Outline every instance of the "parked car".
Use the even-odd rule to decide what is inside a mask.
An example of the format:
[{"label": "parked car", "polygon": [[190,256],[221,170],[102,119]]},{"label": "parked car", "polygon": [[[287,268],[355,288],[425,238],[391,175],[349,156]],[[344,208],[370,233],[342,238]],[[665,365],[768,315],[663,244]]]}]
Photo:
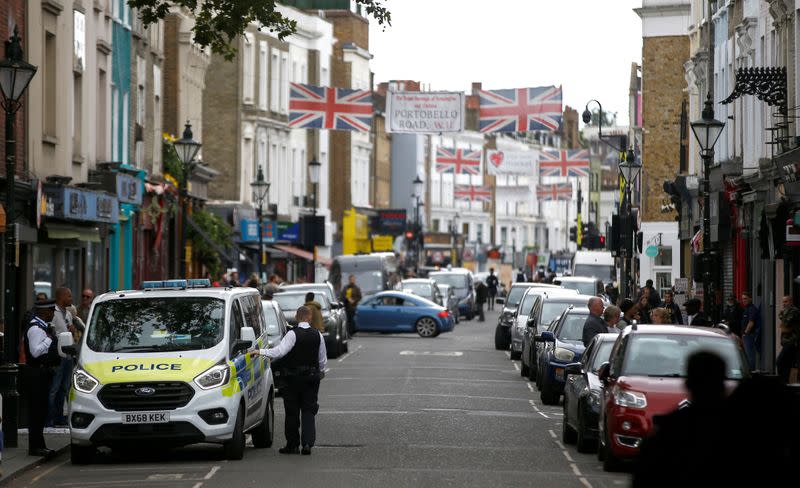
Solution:
[{"label": "parked car", "polygon": [[633,459],[637,456],[642,440],[652,432],[654,416],[663,415],[675,410],[688,396],[685,384],[688,359],[694,353],[701,350],[714,352],[723,358],[726,364],[726,388],[729,394],[739,382],[750,375],[744,354],[735,339],[725,334],[724,330],[701,327],[662,325],[628,326],[616,340],[608,362],[601,366],[597,376],[603,385],[599,423],[599,439],[598,456],[603,462],[604,471],[615,471],[624,461]]},{"label": "parked car", "polygon": [[398,284],[399,289],[405,292],[409,292],[427,299],[433,302],[444,306],[444,304],[441,292],[435,280],[428,278],[426,279],[418,278],[412,279],[405,279]]},{"label": "parked car", "polygon": [[454,321],[447,309],[424,298],[411,294],[398,291],[388,291],[379,293],[360,302],[356,310],[355,323],[357,331],[378,332],[415,332],[422,337],[436,337],[442,332],[453,331]]},{"label": "parked car", "polygon": [[[325,344],[329,358],[336,358],[348,350],[348,338],[345,319],[342,314],[335,314],[325,293],[321,291],[314,291],[314,300],[320,304],[326,331],[322,333],[325,340]],[[273,295],[273,301],[277,301],[288,323],[293,326],[297,323],[295,317],[297,309],[305,303],[306,291],[286,291]]]},{"label": "parked car", "polygon": [[468,320],[472,320],[477,312],[475,301],[474,280],[470,270],[463,268],[454,268],[444,271],[432,272],[428,274],[429,278],[433,279],[438,283],[451,285],[454,289],[456,296],[459,301],[459,314]]},{"label": "parked car", "polygon": [[597,446],[598,424],[602,391],[602,384],[598,377],[598,372],[603,363],[608,362],[614,343],[618,337],[619,333],[606,333],[596,335],[584,352],[579,362],[569,364],[564,368],[567,379],[564,389],[564,394],[562,432],[562,441],[566,444],[576,443],[578,452],[585,453],[595,450]]},{"label": "parked car", "polygon": [[548,329],[552,322],[571,306],[576,309],[583,309],[588,310],[588,300],[593,297],[586,295],[579,295],[573,290],[568,291],[575,294],[567,294],[563,291],[556,292],[543,290],[542,305],[529,316],[523,336],[521,363],[521,368],[523,376],[527,375],[531,380],[537,380],[538,366],[538,352],[542,345],[535,342],[535,337]]},{"label": "parked car", "polygon": [[515,323],[515,313],[519,304],[528,288],[535,286],[542,288],[561,288],[560,286],[547,284],[527,282],[518,282],[513,284],[504,297],[497,296],[495,303],[503,306],[502,310],[499,317],[495,333],[495,348],[498,350],[508,350],[511,345],[512,339],[512,334],[511,330]]},{"label": "parked car", "polygon": [[450,285],[443,284],[439,284],[438,286],[443,298],[443,305],[447,308],[454,320],[457,325],[459,323],[458,302],[455,293],[453,289]]},{"label": "parked car", "polygon": [[604,293],[604,287],[603,280],[596,278],[576,276],[571,276],[569,277],[559,277],[554,280],[554,284],[557,284],[565,288],[577,290],[578,293],[586,295],[599,295]]},{"label": "parked car", "polygon": [[570,307],[561,316],[558,321],[554,322],[547,330],[535,336],[534,340],[542,346],[537,353],[537,383],[539,387],[541,401],[546,405],[553,405],[557,404],[563,392],[566,380],[565,369],[568,364],[579,361],[585,349],[582,338],[583,326],[589,315],[588,308],[576,308]]},{"label": "parked car", "polygon": [[[310,283],[283,285],[280,288],[280,292],[286,292],[301,291],[307,293],[310,291],[317,292],[323,292],[326,296],[331,305],[331,320],[336,323],[340,321],[346,325],[347,317],[345,308],[343,303],[339,300],[339,296],[335,292],[333,286],[330,282],[326,281],[321,283]],[[347,343],[349,336],[345,338],[345,352],[347,352]],[[345,333],[347,334],[348,328],[345,326]]]},{"label": "parked car", "polygon": [[523,300],[518,307],[515,317],[515,326],[511,330],[511,359],[516,360],[520,359],[522,354],[522,345],[527,322],[534,309],[534,300],[538,297],[542,297],[554,295],[566,295],[573,296],[577,295],[577,291],[549,285],[545,287],[535,283],[525,292]]},{"label": "parked car", "polygon": [[[266,336],[267,334],[267,347],[273,347],[279,344],[290,328],[282,311],[278,302],[271,300],[261,300]],[[271,365],[276,391],[276,396],[280,394],[281,388],[285,387],[286,381],[279,366],[281,359],[273,360]]]}]

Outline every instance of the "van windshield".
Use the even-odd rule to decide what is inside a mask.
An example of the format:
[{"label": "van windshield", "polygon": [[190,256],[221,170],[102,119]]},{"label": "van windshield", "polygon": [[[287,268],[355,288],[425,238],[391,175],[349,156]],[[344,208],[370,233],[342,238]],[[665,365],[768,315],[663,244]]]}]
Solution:
[{"label": "van windshield", "polygon": [[573,274],[575,276],[597,278],[604,281],[609,280],[613,280],[615,271],[615,267],[610,265],[590,264],[582,264],[575,264],[575,268]]},{"label": "van windshield", "polygon": [[467,275],[460,273],[445,273],[443,274],[432,274],[430,277],[438,283],[440,283],[452,286],[452,287],[460,290],[464,290],[468,288],[468,280]]},{"label": "van windshield", "polygon": [[123,299],[101,302],[95,306],[87,338],[87,345],[91,350],[99,352],[157,352],[204,349],[212,347],[219,343],[224,336],[225,301],[210,297],[187,297],[142,298]]},{"label": "van windshield", "polygon": [[[362,293],[372,293],[384,290],[382,271],[375,271],[360,271],[348,273],[347,276],[351,275],[355,277],[357,286],[358,286]],[[343,286],[346,286],[347,281]]]}]

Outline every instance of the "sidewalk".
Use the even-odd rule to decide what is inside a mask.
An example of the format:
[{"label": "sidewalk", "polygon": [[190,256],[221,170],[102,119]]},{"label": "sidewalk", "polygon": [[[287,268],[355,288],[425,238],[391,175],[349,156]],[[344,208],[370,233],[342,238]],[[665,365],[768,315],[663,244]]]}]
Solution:
[{"label": "sidewalk", "polygon": [[[27,429],[20,429],[18,436],[18,447],[4,449],[2,453],[2,462],[0,462],[0,484],[3,484],[15,476],[45,462],[46,458],[40,457],[28,456],[27,452],[28,440]],[[70,442],[69,429],[64,428],[60,429],[45,429],[45,439],[47,447],[60,453],[68,449]]]}]

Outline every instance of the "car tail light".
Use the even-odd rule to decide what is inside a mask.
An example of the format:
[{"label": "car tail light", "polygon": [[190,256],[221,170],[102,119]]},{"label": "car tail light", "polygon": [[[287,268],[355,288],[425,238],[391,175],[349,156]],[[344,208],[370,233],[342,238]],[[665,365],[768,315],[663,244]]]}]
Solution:
[{"label": "car tail light", "polygon": [[446,318],[449,316],[449,312],[446,310],[444,310],[440,312],[436,315],[440,318]]}]

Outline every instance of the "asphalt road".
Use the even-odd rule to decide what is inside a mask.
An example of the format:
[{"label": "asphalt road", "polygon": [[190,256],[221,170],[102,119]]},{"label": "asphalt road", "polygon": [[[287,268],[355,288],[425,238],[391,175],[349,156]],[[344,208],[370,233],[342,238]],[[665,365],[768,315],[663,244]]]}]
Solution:
[{"label": "asphalt road", "polygon": [[358,487],[482,487],[492,486],[579,487],[616,487],[630,485],[629,473],[604,473],[595,455],[579,454],[572,446],[561,445],[561,407],[541,405],[534,385],[520,377],[518,362],[509,361],[507,353],[493,349],[493,336],[497,315],[489,312],[485,323],[462,321],[453,332],[428,340],[412,335],[361,334],[350,343],[350,353],[329,363],[330,370],[321,387],[317,445],[311,457],[280,455],[276,449],[284,444],[282,402],[276,401],[276,439],[272,450],[247,449],[244,461],[225,461],[216,446],[204,445],[171,451],[125,452],[108,452],[92,466],[72,466],[65,454],[9,483],[13,487],[133,487],[230,488],[247,486]]}]

